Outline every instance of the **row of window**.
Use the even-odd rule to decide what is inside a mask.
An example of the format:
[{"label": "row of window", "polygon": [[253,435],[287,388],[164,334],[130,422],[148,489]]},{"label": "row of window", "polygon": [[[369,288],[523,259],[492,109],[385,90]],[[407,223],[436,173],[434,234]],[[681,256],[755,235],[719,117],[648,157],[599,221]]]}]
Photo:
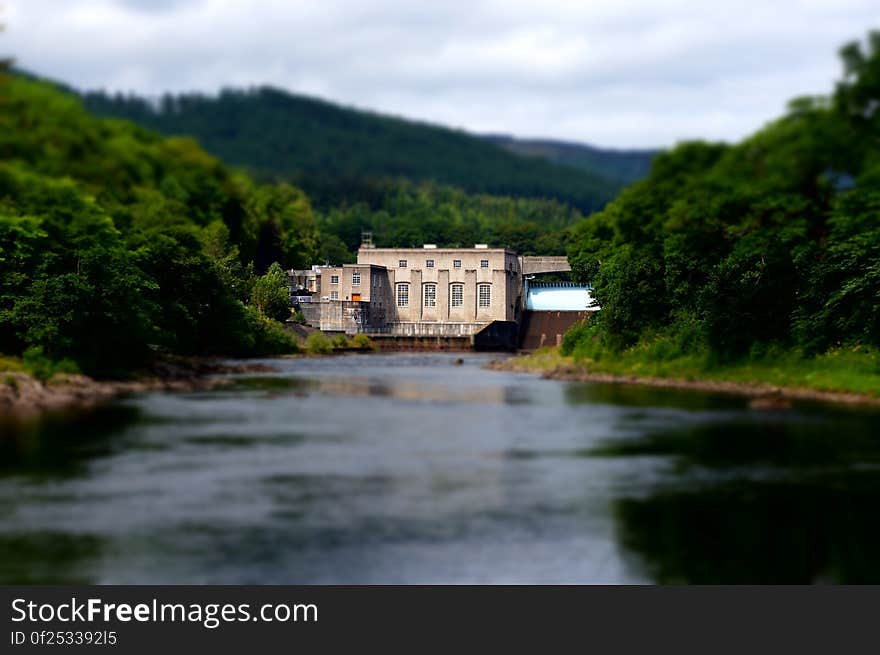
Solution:
[{"label": "row of window", "polygon": [[[361,276],[359,272],[352,272],[352,286],[359,286],[361,281]],[[339,275],[330,275],[330,284],[339,284]],[[426,268],[434,268],[434,260],[426,260]],[[454,268],[461,268],[461,260],[453,260]],[[481,260],[481,267],[488,268],[488,260]],[[406,267],[406,260],[400,260],[401,267]]]},{"label": "row of window", "polygon": [[[431,259],[427,259],[425,264],[426,268],[435,268],[435,260]],[[458,269],[462,268],[462,260],[453,260],[453,268]],[[407,268],[408,264],[408,260],[402,259],[399,262],[399,268]],[[489,268],[489,260],[483,259],[480,263],[481,268]]]},{"label": "row of window", "polygon": [[[479,308],[489,308],[491,304],[491,284],[482,283],[477,285],[477,302]],[[433,283],[425,283],[423,287],[423,302],[425,307],[435,307],[437,299],[437,285]],[[454,308],[463,306],[464,284],[455,283],[450,285],[450,306]],[[396,289],[397,307],[409,307],[409,283],[398,283]]]},{"label": "row of window", "polygon": [[[352,286],[359,286],[361,281],[361,276],[359,272],[353,272],[352,275]],[[339,284],[339,275],[330,275],[330,284]]]}]

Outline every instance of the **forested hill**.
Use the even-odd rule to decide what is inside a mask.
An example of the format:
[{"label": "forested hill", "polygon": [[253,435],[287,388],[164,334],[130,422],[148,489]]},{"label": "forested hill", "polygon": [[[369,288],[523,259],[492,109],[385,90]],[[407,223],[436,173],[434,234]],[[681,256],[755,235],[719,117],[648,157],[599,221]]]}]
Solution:
[{"label": "forested hill", "polygon": [[257,185],[247,176],[227,168],[188,138],[166,138],[126,121],[95,118],[86,112],[78,98],[51,85],[0,70],[0,290],[0,354],[22,356],[33,370],[51,371],[50,362],[68,359],[65,368],[100,374],[122,374],[147,362],[155,350],[184,354],[256,355],[290,351],[297,346],[277,320],[290,317],[285,276],[275,261],[289,267],[310,265],[317,257],[320,235],[306,194],[291,185]]},{"label": "forested hill", "polygon": [[507,135],[486,135],[486,139],[513,153],[523,156],[543,158],[557,164],[570,166],[597,173],[605,177],[629,183],[634,182],[647,176],[650,170],[652,160],[658,154],[658,150],[623,150],[598,148],[587,144],[547,139],[522,139]]},{"label": "forested hill", "polygon": [[294,181],[307,190],[318,206],[337,206],[342,201],[358,200],[359,181],[391,177],[453,186],[468,192],[518,197],[556,199],[588,213],[603,207],[635,175],[618,164],[616,152],[590,166],[583,161],[555,163],[547,159],[517,155],[484,138],[448,128],[361,111],[267,87],[246,90],[225,90],[215,97],[193,94],[163,97],[157,105],[138,97],[89,93],[83,95],[87,108],[99,115],[126,118],[169,135],[191,135],[209,151],[229,164],[245,167],[256,174]]}]

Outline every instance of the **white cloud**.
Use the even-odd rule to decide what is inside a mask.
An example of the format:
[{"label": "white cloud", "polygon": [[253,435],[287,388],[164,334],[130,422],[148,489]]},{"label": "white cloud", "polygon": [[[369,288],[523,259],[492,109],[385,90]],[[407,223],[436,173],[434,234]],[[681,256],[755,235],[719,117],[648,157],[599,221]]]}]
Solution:
[{"label": "white cloud", "polygon": [[599,145],[625,147],[664,146],[684,138],[739,139],[779,114],[792,96],[828,92],[838,73],[837,48],[880,23],[875,0],[815,0],[702,2],[694,0],[542,0],[477,0],[428,3],[399,0],[108,0],[6,0],[4,49],[26,69],[83,88],[101,88],[155,95],[165,91],[215,91],[224,86],[270,84],[348,104],[474,130],[585,141]]}]

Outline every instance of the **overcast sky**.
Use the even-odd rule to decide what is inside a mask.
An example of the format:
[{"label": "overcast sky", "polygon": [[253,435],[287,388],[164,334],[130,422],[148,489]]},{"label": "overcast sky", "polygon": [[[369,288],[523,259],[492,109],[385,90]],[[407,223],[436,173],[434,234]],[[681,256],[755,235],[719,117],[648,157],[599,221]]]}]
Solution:
[{"label": "overcast sky", "polygon": [[165,91],[217,91],[220,87],[269,84],[351,105],[476,131],[573,140],[618,147],[665,146],[686,138],[737,140],[781,113],[791,96],[828,93],[840,70],[836,53],[840,45],[880,26],[879,0],[638,1],[634,0],[467,0],[0,0],[7,29],[0,53],[14,56],[21,67],[81,88],[132,91],[153,96]]}]

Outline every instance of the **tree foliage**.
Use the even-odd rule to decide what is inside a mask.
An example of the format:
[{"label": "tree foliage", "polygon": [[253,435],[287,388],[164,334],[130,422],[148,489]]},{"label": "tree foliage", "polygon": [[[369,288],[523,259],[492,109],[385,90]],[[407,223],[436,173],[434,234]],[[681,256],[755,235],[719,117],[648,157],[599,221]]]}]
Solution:
[{"label": "tree foliage", "polygon": [[546,148],[529,156],[516,155],[488,139],[457,130],[357,110],[263,86],[252,90],[224,90],[215,97],[197,94],[165,95],[157,105],[135,96],[88,93],[84,97],[88,107],[99,114],[129,119],[167,134],[188,134],[198,138],[208,151],[234,165],[244,166],[263,178],[292,180],[304,188],[322,209],[350,203],[357,185],[388,179],[405,179],[459,188],[467,192],[527,198],[552,198],[588,212],[601,208],[633,175],[623,170],[649,161],[653,153],[622,153],[596,150],[597,162],[563,158],[561,165],[550,161]]},{"label": "tree foliage", "polygon": [[[386,182],[371,187],[372,194],[364,193],[358,202],[329,210],[319,215],[319,224],[325,239],[320,250],[330,262],[341,263],[352,259],[360,243],[362,230],[372,231],[374,243],[387,247],[419,247],[426,243],[435,243],[447,247],[471,247],[476,243],[487,243],[497,247],[508,247],[522,254],[549,255],[564,253],[568,228],[583,218],[579,212],[556,201],[467,194],[461,190],[427,183],[418,184],[402,181]],[[346,257],[342,262],[335,258]]]},{"label": "tree foliage", "polygon": [[791,103],[787,114],[736,146],[689,142],[656,157],[649,177],[628,188],[604,210],[577,225],[569,253],[576,278],[594,284],[594,296],[600,306],[601,337],[614,347],[624,347],[658,331],[698,333],[700,343],[723,356],[738,356],[773,343],[814,352],[843,344],[880,345],[880,90],[880,34],[872,32],[866,44],[854,43],[843,48],[844,76],[831,98],[802,98]]},{"label": "tree foliage", "polygon": [[282,316],[276,306],[268,313],[249,306],[254,285],[252,262],[260,253],[297,264],[309,264],[317,255],[318,236],[310,206],[302,192],[290,186],[255,186],[247,177],[230,171],[188,139],[166,139],[125,121],[97,119],[89,115],[75,97],[49,85],[5,73],[0,78],[4,99],[0,111],[0,351],[13,354],[36,349],[50,359],[72,358],[87,372],[116,373],[143,363],[153,346],[181,353],[255,354],[290,349],[292,341],[272,319]]},{"label": "tree foliage", "polygon": [[[529,254],[562,254],[567,237],[566,229],[582,218],[581,212],[601,208],[630,179],[641,177],[654,152],[605,151],[584,146],[552,145],[579,155],[573,166],[550,163],[558,159],[546,146],[525,156],[508,153],[508,141],[469,135],[458,131],[361,112],[271,89],[225,91],[214,97],[197,95],[165,96],[158,105],[137,97],[88,92],[83,97],[87,107],[102,115],[126,118],[170,135],[189,134],[228,163],[243,166],[261,180],[294,182],[297,186],[266,184],[253,191],[245,207],[227,207],[224,218],[234,242],[240,244],[241,256],[262,272],[275,260],[300,269],[312,261],[340,264],[354,261],[363,229],[373,231],[375,244],[386,246],[419,246],[427,241],[446,246],[471,246],[479,241]],[[186,203],[187,198],[169,179],[162,189]],[[238,175],[228,184],[248,186]],[[174,138],[177,147],[186,149],[187,140]]]},{"label": "tree foliage", "polygon": [[287,278],[286,274],[277,262],[272,264],[266,274],[256,279],[253,285],[251,296],[251,304],[265,317],[277,320],[285,320],[291,316]]}]

